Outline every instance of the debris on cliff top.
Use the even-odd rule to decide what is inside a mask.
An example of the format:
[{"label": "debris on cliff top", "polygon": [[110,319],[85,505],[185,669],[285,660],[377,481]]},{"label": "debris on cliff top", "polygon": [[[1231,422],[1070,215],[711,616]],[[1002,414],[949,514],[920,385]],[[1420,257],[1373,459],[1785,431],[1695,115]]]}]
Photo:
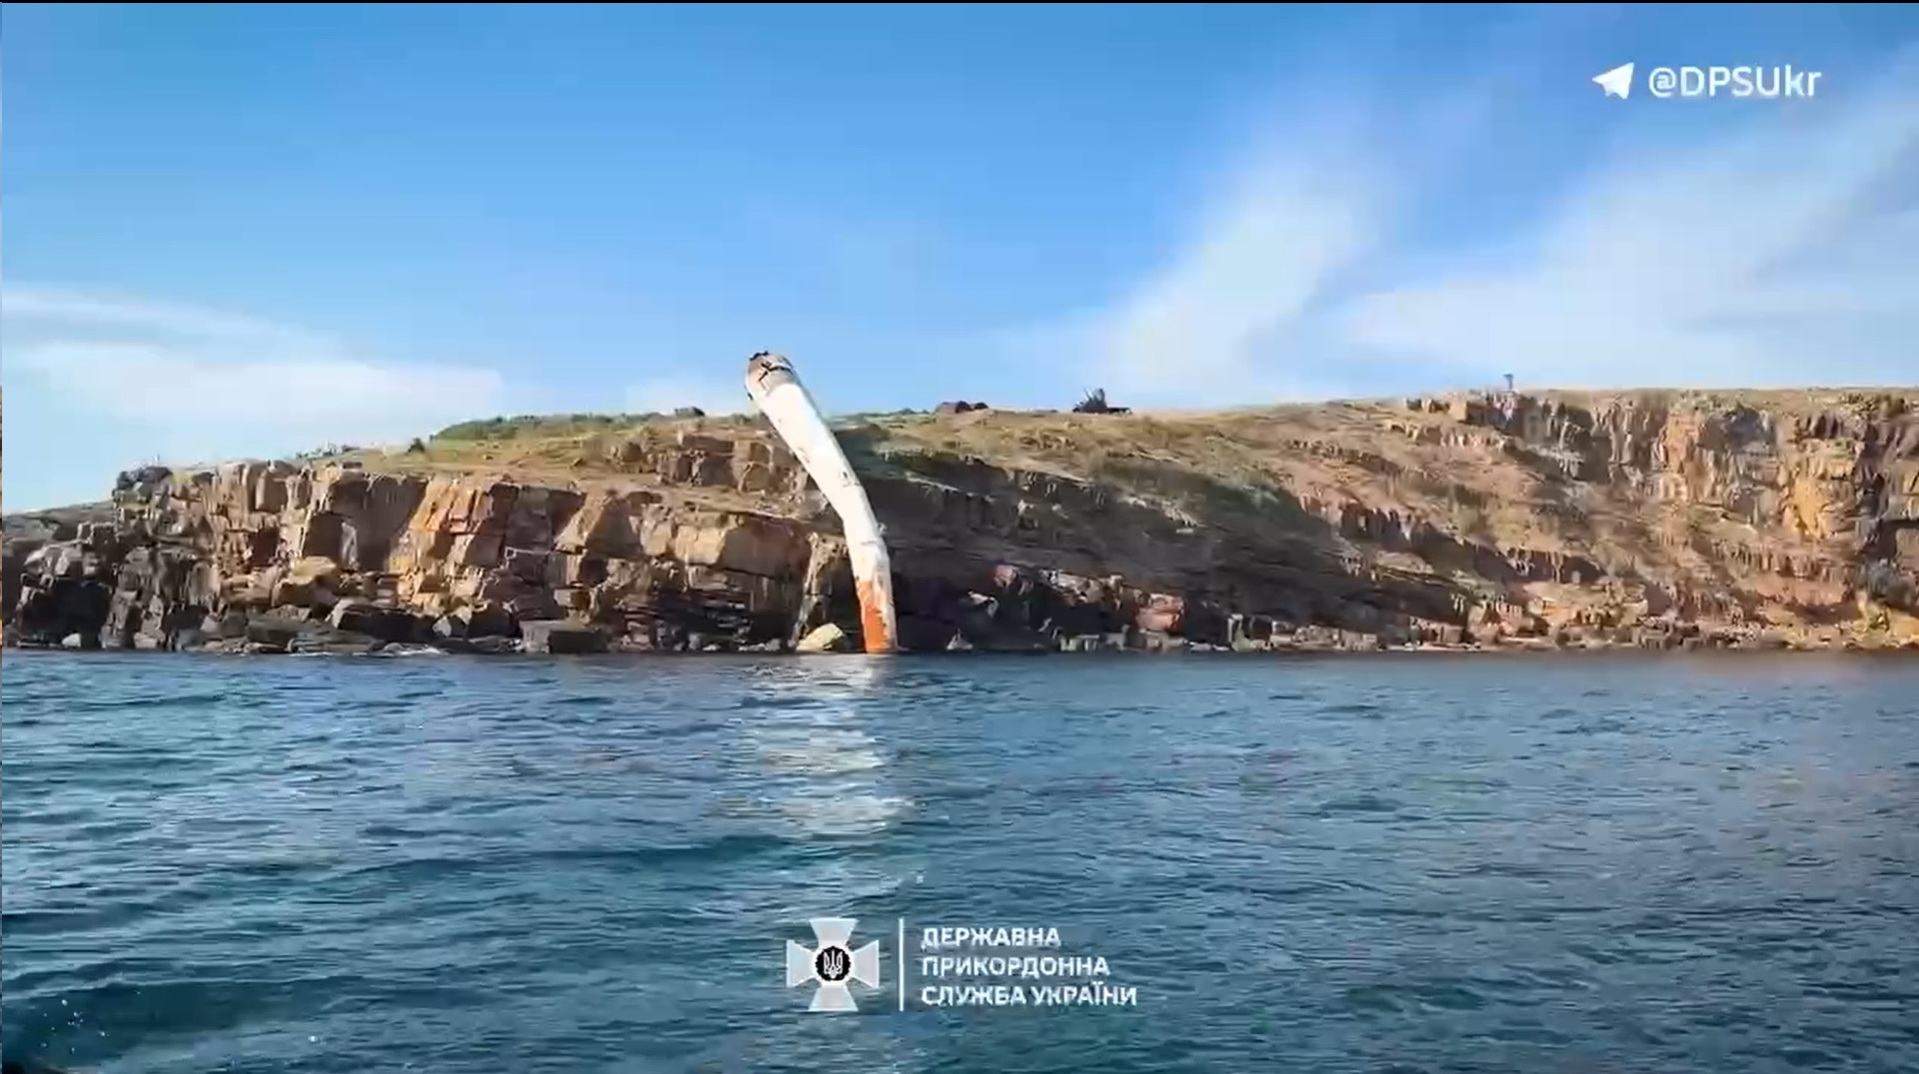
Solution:
[{"label": "debris on cliff top", "polygon": [[1108,403],[1103,387],[1093,390],[1078,404],[1073,409],[1073,413],[1096,414],[1126,414],[1131,412],[1130,408],[1113,406]]},{"label": "debris on cliff top", "polygon": [[678,418],[692,418],[705,417],[707,412],[696,406],[684,406],[676,408],[673,412],[673,417]]},{"label": "debris on cliff top", "polygon": [[959,414],[990,409],[985,402],[969,402],[960,400],[942,402],[936,406],[934,412],[938,414]]}]

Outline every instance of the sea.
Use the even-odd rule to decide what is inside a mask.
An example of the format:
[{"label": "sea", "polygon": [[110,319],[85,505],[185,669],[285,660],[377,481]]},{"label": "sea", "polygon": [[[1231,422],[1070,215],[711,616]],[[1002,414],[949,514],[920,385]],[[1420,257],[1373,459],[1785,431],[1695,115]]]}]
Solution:
[{"label": "sea", "polygon": [[0,678],[0,1032],[7,1060],[102,1072],[806,1072],[1365,1072],[1369,1074],[1632,1074],[1919,1071],[1919,659],[1795,654],[929,657],[257,657],[9,651]]}]

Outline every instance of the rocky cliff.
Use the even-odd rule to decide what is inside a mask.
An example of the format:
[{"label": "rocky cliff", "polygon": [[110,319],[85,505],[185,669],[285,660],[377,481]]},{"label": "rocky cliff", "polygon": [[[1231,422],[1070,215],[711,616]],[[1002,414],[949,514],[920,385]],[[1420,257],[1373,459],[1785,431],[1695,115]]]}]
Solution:
[{"label": "rocky cliff", "polygon": [[[1192,415],[971,412],[897,415],[844,425],[839,435],[868,489],[894,552],[902,641],[909,649],[1521,647],[1919,647],[1919,391],[1479,395]],[[502,421],[446,433],[409,451],[122,474],[108,523],[81,521],[25,554],[9,539],[9,632],[21,643],[177,648],[428,643],[463,649],[783,649],[830,623],[851,642],[859,623],[838,526],[794,461],[762,426],[745,419]]]}]

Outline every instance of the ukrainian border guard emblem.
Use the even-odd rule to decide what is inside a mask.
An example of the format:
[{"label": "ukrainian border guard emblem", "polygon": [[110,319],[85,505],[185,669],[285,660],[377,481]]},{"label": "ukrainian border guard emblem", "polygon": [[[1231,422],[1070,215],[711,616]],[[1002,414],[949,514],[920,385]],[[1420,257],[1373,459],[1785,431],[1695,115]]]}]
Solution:
[{"label": "ukrainian border guard emblem", "polygon": [[790,988],[816,982],[817,986],[808,1009],[813,1012],[855,1012],[858,1008],[849,985],[854,981],[873,989],[880,986],[880,943],[875,940],[856,950],[852,949],[852,935],[858,919],[847,918],[817,918],[808,922],[815,936],[815,947],[811,948],[790,939],[786,945],[786,984]]}]

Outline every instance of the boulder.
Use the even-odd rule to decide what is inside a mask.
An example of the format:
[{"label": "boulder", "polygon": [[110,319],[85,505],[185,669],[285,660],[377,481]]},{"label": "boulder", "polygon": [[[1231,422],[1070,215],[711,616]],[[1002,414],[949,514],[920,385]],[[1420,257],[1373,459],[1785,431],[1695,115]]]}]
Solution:
[{"label": "boulder", "polygon": [[307,654],[357,655],[381,651],[392,643],[356,632],[326,629],[322,628],[310,634],[303,634],[290,645],[288,651]]},{"label": "boulder", "polygon": [[248,623],[245,634],[248,652],[270,652],[283,653],[289,651],[300,633],[297,627],[288,623],[265,620],[253,620]]},{"label": "boulder", "polygon": [[521,593],[506,601],[505,609],[513,618],[522,622],[563,620],[566,616],[566,609],[556,600],[552,591],[542,589],[535,591]]},{"label": "boulder", "polygon": [[466,644],[471,652],[486,655],[508,655],[523,651],[523,643],[518,639],[499,636],[483,636],[469,639]]},{"label": "boulder", "polygon": [[606,634],[594,625],[576,620],[550,619],[521,622],[520,629],[525,651],[530,653],[569,654],[601,653],[607,651],[608,641]]},{"label": "boulder", "polygon": [[284,607],[306,608],[312,606],[320,599],[321,589],[315,582],[282,578],[274,584],[267,603],[272,607]]},{"label": "boulder", "polygon": [[442,652],[464,655],[506,655],[522,652],[522,645],[518,639],[494,636],[472,638],[450,637],[437,638],[431,647]]},{"label": "boulder", "polygon": [[334,607],[327,621],[336,629],[361,634],[384,641],[399,642],[412,640],[416,633],[416,620],[412,614],[402,609],[382,606],[368,601],[355,599],[342,602]]},{"label": "boulder", "polygon": [[832,623],[826,623],[812,630],[794,646],[795,653],[809,654],[843,652],[850,648],[850,640],[843,629]]},{"label": "boulder", "polygon": [[448,617],[460,626],[460,635],[470,638],[491,637],[512,637],[516,631],[513,615],[504,605],[490,602],[460,606],[449,613]]},{"label": "boulder", "polygon": [[304,556],[294,561],[289,567],[285,577],[287,581],[308,583],[325,586],[331,586],[337,584],[341,571],[339,565],[330,558],[323,556]]}]

